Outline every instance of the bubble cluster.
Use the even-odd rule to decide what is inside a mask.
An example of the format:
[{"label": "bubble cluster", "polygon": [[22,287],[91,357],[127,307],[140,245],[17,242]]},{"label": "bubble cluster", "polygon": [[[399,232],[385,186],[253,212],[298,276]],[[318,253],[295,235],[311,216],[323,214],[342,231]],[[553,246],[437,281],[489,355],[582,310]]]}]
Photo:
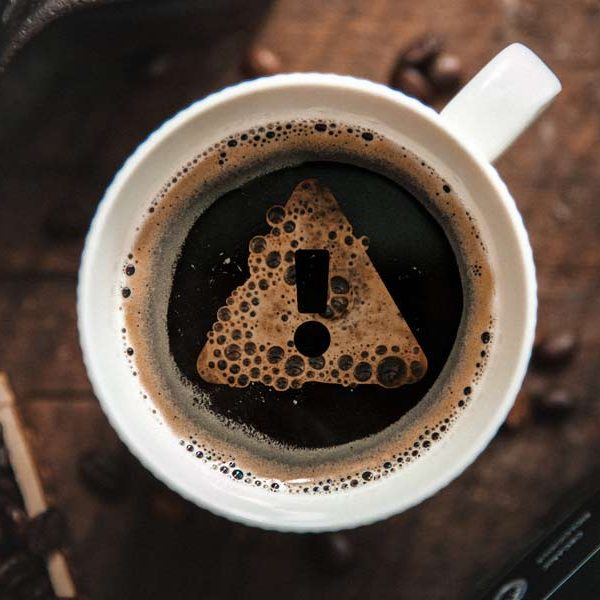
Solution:
[{"label": "bubble cluster", "polygon": [[180,444],[188,452],[194,452],[197,458],[210,465],[212,469],[235,480],[243,481],[270,492],[286,491],[292,494],[328,494],[355,488],[384,478],[417,460],[445,435],[450,431],[460,414],[467,406],[471,400],[474,389],[469,385],[462,390],[462,395],[453,405],[451,412],[445,417],[424,426],[413,442],[387,458],[380,463],[361,470],[333,478],[329,477],[323,480],[316,481],[310,486],[290,481],[266,479],[256,475],[249,471],[245,472],[240,468],[236,468],[235,457],[217,452],[197,440],[195,436],[190,436],[189,441],[180,440]]},{"label": "bubble cluster", "polygon": [[[252,238],[249,242],[249,279],[231,293],[224,306],[218,309],[217,317],[197,361],[198,374],[207,382],[242,387],[255,382],[271,386],[280,391],[301,387],[308,381],[354,386],[361,384],[376,384],[390,389],[421,380],[427,369],[426,357],[368,257],[368,238],[355,238],[351,227],[330,190],[312,179],[299,182],[286,205],[274,205],[267,211],[266,220],[272,228],[269,234]],[[294,252],[303,249],[326,250],[329,257],[329,277],[326,309],[319,314],[305,314],[298,312]],[[323,330],[327,340],[318,356],[313,356],[299,343],[298,332],[309,325],[314,328],[309,335],[313,339]],[[252,343],[248,352],[237,344],[243,330]],[[313,371],[306,370],[306,358],[319,360]]]}]

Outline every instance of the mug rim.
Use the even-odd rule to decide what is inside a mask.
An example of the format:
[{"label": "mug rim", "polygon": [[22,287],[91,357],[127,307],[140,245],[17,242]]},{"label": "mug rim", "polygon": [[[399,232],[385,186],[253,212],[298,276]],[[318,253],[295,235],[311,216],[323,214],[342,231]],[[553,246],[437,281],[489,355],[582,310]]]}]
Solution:
[{"label": "mug rim", "polygon": [[[77,293],[78,328],[84,363],[94,392],[111,425],[135,456],[154,474],[183,497],[214,513],[244,523],[279,531],[325,531],[366,525],[410,508],[437,492],[464,471],[477,457],[493,438],[509,411],[526,372],[534,336],[537,304],[535,270],[532,251],[522,219],[508,190],[495,169],[477,150],[446,127],[439,114],[416,100],[386,86],[365,79],[325,73],[294,73],[278,75],[232,85],[193,103],[168,119],[147,137],[126,160],[111,182],[98,206],[86,238],[80,265]],[[435,127],[436,135],[444,137],[473,162],[497,197],[508,217],[517,242],[516,254],[525,285],[525,320],[519,347],[519,354],[506,392],[495,415],[489,416],[486,429],[479,432],[476,440],[448,468],[444,475],[433,478],[408,500],[400,499],[392,506],[376,508],[358,515],[327,514],[320,522],[311,521],[310,525],[284,519],[274,514],[260,516],[233,510],[218,502],[211,502],[173,477],[168,470],[148,457],[144,447],[133,435],[128,425],[121,417],[104,385],[102,372],[95,369],[88,311],[86,305],[94,286],[91,269],[94,255],[98,252],[101,231],[111,208],[118,200],[124,184],[135,171],[142,166],[152,150],[162,144],[167,137],[196,117],[216,106],[254,92],[265,92],[306,85],[330,88],[338,92],[349,91],[367,93],[414,111]]]}]

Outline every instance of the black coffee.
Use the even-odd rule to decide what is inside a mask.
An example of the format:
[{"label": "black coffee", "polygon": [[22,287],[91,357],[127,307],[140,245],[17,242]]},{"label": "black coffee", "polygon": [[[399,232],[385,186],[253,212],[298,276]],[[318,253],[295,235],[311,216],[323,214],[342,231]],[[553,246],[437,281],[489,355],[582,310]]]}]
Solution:
[{"label": "black coffee", "polygon": [[[456,256],[442,228],[432,215],[402,186],[383,176],[360,167],[334,162],[309,162],[263,175],[221,196],[196,220],[186,239],[175,267],[167,321],[170,351],[182,374],[192,383],[210,394],[212,411],[236,422],[251,427],[277,441],[290,446],[313,448],[332,446],[364,438],[382,430],[399,419],[420,401],[437,378],[454,344],[463,309],[463,292]],[[284,203],[298,184],[307,178],[315,178],[330,189],[353,227],[356,236],[369,236],[369,257],[426,355],[429,363],[427,373],[419,382],[396,389],[387,389],[379,385],[360,385],[350,388],[314,382],[305,384],[302,388],[279,391],[257,381],[242,389],[206,383],[198,375],[196,361],[217,313],[233,290],[248,279],[248,244],[253,237],[266,235],[271,229],[264,220],[270,206]]]},{"label": "black coffee", "polygon": [[[493,283],[483,239],[474,218],[451,184],[414,153],[372,129],[320,119],[301,119],[263,124],[231,135],[189,159],[151,200],[123,263],[119,297],[122,313],[123,354],[139,384],[141,404],[154,412],[158,424],[176,431],[187,461],[190,454],[229,478],[274,491],[286,490],[292,493],[335,492],[374,481],[417,459],[448,432],[464,408],[474,401],[493,341]],[[268,305],[279,307],[271,320],[256,324]],[[393,342],[398,319],[405,333],[403,348]],[[340,257],[347,258],[350,279],[341,275]],[[357,273],[369,273],[374,285],[357,282]]]}]

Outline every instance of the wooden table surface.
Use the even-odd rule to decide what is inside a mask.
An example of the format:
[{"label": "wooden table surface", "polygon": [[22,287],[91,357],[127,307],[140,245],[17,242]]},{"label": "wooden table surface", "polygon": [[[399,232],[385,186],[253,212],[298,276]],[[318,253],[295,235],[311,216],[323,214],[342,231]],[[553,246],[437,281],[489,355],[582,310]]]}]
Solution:
[{"label": "wooden table surface", "polygon": [[[92,600],[189,598],[419,598],[431,599],[468,598],[528,539],[557,499],[600,463],[600,276],[600,2],[596,0],[472,0],[403,2],[396,0],[227,2],[201,4],[184,14],[153,5],[141,14],[126,5],[82,13],[53,25],[25,49],[0,80],[0,369],[9,372],[49,493],[68,516],[71,529],[70,554],[80,588]],[[347,570],[337,570],[314,551],[332,542],[328,536],[299,536],[266,532],[234,524],[180,501],[129,456],[130,488],[121,501],[102,502],[77,480],[77,456],[85,449],[100,446],[121,448],[89,387],[78,345],[75,310],[76,274],[85,231],[102,192],[124,159],[161,121],[190,102],[239,79],[241,56],[251,43],[263,43],[280,54],[285,70],[314,70],[350,74],[386,82],[400,48],[426,30],[444,35],[447,49],[461,56],[467,78],[509,42],[526,42],[554,68],[565,88],[556,102],[496,165],[521,209],[535,250],[539,282],[539,331],[544,335],[566,330],[577,332],[581,348],[573,363],[540,379],[542,386],[567,386],[579,399],[574,415],[556,424],[533,422],[518,431],[500,433],[481,457],[459,479],[421,505],[388,521],[346,533],[356,557]]]}]

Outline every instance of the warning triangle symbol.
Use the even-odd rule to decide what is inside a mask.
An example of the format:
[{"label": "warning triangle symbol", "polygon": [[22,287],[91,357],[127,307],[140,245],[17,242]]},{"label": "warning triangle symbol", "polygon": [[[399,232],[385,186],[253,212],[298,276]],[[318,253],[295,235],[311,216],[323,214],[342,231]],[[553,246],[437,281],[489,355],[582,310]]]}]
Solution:
[{"label": "warning triangle symbol", "polygon": [[276,205],[267,211],[267,220],[272,228],[270,234],[250,239],[248,264],[250,276],[246,282],[234,290],[220,310],[197,360],[197,372],[207,382],[242,388],[256,381],[281,390],[300,387],[308,381],[346,385],[375,384],[388,388],[394,388],[419,381],[427,371],[427,359],[405,320],[368,257],[368,237],[357,238],[330,190],[315,179],[307,179],[297,185],[285,206]]}]

